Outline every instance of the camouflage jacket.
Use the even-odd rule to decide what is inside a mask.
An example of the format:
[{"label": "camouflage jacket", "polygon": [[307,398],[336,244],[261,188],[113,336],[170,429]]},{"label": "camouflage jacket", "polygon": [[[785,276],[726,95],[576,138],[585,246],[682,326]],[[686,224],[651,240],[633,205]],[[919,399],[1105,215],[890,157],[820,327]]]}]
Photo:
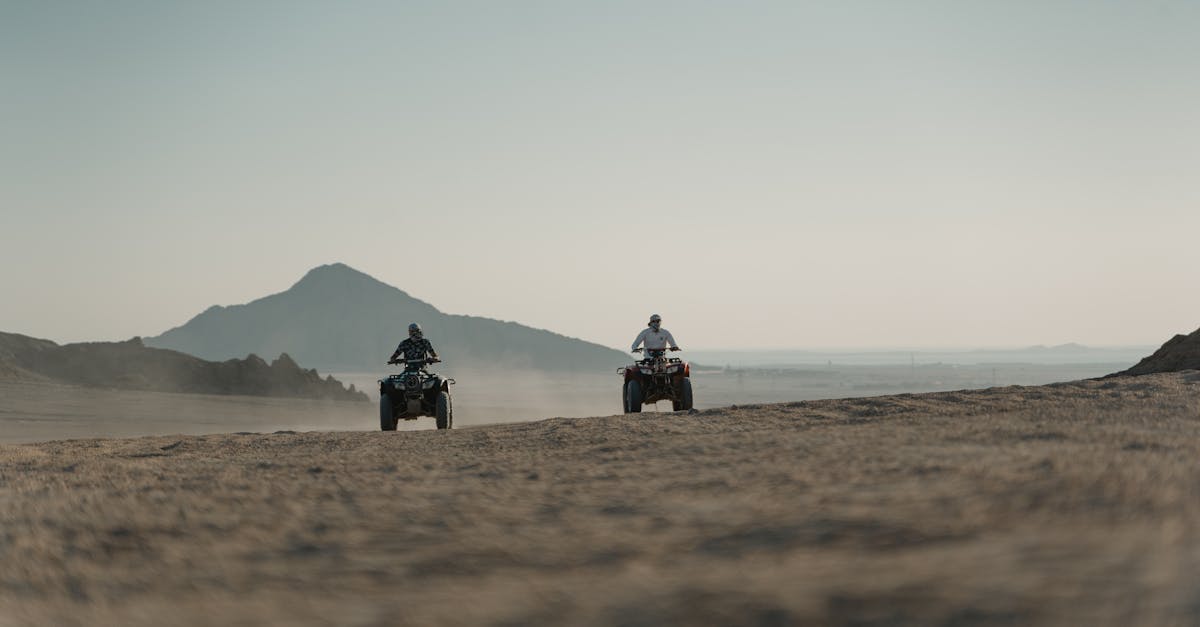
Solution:
[{"label": "camouflage jacket", "polygon": [[415,360],[424,359],[427,355],[436,358],[437,354],[430,341],[424,338],[415,339],[411,337],[402,341],[398,346],[391,359],[395,359],[401,356],[406,360]]}]

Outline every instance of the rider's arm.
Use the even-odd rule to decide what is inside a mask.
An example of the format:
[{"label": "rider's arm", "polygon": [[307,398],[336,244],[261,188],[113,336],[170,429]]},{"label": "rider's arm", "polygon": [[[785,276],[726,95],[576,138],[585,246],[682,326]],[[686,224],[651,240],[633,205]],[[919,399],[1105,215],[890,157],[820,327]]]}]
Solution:
[{"label": "rider's arm", "polygon": [[426,348],[429,354],[435,359],[439,358],[437,353],[434,349],[431,343],[426,339]]},{"label": "rider's arm", "polygon": [[674,349],[678,349],[678,345],[677,345],[675,340],[669,331],[664,330],[666,337],[667,342],[669,343],[670,347]]},{"label": "rider's arm", "polygon": [[638,348],[643,342],[648,331],[643,329],[635,339],[633,343],[631,348],[631,352],[635,352]]}]

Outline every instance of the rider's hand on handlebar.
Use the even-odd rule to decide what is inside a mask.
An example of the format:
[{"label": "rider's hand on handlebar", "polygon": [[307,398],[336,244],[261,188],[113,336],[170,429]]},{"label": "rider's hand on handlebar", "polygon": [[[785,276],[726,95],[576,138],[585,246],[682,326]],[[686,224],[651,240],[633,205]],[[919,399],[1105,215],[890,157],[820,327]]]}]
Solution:
[{"label": "rider's hand on handlebar", "polygon": [[630,352],[637,353],[641,353],[643,352],[643,348],[635,348],[637,349],[632,349],[632,351]]},{"label": "rider's hand on handlebar", "polygon": [[679,347],[675,346],[674,347],[670,347],[669,351],[677,351],[681,350]]}]

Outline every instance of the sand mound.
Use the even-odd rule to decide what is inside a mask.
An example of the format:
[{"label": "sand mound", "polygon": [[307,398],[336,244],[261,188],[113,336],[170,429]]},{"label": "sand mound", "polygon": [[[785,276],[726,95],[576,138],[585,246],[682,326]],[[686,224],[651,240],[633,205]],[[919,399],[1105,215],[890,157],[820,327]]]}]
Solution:
[{"label": "sand mound", "polygon": [[1126,370],[1108,376],[1131,376],[1188,370],[1200,370],[1200,329],[1188,335],[1176,335],[1164,344],[1161,348],[1132,367]]}]

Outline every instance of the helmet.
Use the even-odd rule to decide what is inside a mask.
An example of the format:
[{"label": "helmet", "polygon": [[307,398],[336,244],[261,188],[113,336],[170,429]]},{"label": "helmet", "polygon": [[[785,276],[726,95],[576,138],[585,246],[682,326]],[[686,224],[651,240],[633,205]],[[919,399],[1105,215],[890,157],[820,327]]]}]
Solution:
[{"label": "helmet", "polygon": [[411,323],[408,327],[408,332],[410,337],[418,337],[422,335],[422,330],[419,324],[415,323]]},{"label": "helmet", "polygon": [[658,314],[652,314],[649,321],[649,326],[656,327],[661,323],[661,316]]}]

